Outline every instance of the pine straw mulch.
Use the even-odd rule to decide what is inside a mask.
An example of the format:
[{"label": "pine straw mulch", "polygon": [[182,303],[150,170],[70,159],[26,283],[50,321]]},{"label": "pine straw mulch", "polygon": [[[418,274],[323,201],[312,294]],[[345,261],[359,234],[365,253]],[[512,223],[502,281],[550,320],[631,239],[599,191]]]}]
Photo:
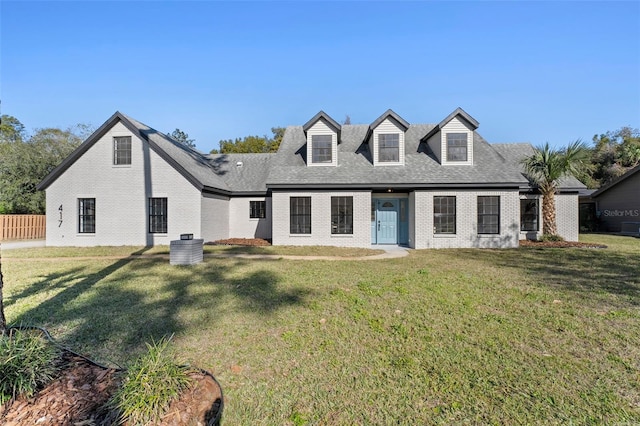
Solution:
[{"label": "pine straw mulch", "polygon": [[519,240],[519,247],[546,248],[596,248],[603,249],[608,247],[604,244],[590,243],[577,242],[565,241],[541,241],[523,240]]}]

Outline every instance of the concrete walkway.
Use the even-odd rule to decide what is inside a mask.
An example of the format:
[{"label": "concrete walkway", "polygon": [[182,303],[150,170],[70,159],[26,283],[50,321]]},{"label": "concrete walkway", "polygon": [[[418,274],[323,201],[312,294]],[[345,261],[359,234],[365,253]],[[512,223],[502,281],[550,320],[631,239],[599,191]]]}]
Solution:
[{"label": "concrete walkway", "polygon": [[44,239],[40,240],[30,240],[8,241],[4,241],[0,242],[0,249],[4,251],[5,250],[17,249],[24,248],[45,247],[45,240]]},{"label": "concrete walkway", "polygon": [[404,257],[408,255],[408,250],[403,247],[391,245],[381,245],[379,246],[371,246],[372,249],[377,250],[384,250],[385,252],[380,254],[365,256],[354,257],[344,256],[317,256],[311,255],[307,256],[293,255],[279,255],[245,254],[219,253],[205,253],[205,257],[220,258],[262,259],[267,260],[287,259],[292,260],[375,260],[399,258]]},{"label": "concrete walkway", "polygon": [[[374,255],[353,257],[345,256],[317,256],[311,255],[307,256],[295,255],[246,254],[240,253],[204,253],[204,258],[232,258],[261,260],[276,260],[280,259],[299,260],[329,260],[333,261],[338,260],[378,260],[400,258],[407,256],[409,252],[407,248],[394,245],[377,245],[370,248],[374,250],[384,250],[384,253]],[[111,260],[145,258],[164,258],[169,259],[169,254],[145,254],[121,256],[91,256],[69,257],[50,257],[37,258],[40,260],[63,261],[61,260]],[[5,242],[1,243],[0,248],[2,251],[20,248],[41,247],[45,247],[44,240],[33,240],[29,241],[23,241]],[[6,260],[19,261],[25,261],[32,260],[35,258],[12,258],[10,257]]]}]

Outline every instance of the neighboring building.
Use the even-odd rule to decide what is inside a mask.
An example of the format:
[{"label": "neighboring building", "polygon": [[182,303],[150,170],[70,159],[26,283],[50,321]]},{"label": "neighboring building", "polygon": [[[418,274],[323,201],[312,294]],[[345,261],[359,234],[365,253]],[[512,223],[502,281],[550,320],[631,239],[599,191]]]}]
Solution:
[{"label": "neighboring building", "polygon": [[640,166],[637,166],[615,180],[599,189],[591,194],[591,198],[595,203],[595,207],[598,224],[598,230],[606,232],[620,232],[632,235],[640,235]]},{"label": "neighboring building", "polygon": [[[541,232],[541,196],[523,175],[520,160],[533,152],[530,144],[488,144],[476,131],[479,123],[459,107],[438,124],[410,124],[390,109],[368,125],[341,125],[322,111],[302,126],[288,126],[277,154],[202,154],[117,111],[38,186],[47,192],[47,246],[134,245],[167,244],[184,232],[209,241],[234,237],[271,239],[274,245],[319,245],[369,247],[373,244],[399,244],[417,248],[476,247],[517,247],[520,239],[537,237]],[[565,180],[556,199],[558,231],[565,239],[575,241],[578,237],[578,191],[585,186],[573,178]]]}]

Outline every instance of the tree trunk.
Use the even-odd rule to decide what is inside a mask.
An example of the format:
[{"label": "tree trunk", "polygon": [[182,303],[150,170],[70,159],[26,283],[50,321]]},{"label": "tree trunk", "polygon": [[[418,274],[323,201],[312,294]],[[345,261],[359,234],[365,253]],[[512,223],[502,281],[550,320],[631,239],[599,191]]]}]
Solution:
[{"label": "tree trunk", "polygon": [[3,282],[1,255],[0,256],[0,336],[2,336],[6,334],[6,319],[4,314],[3,295]]},{"label": "tree trunk", "polygon": [[556,217],[555,198],[555,190],[551,190],[543,194],[542,206],[543,222],[543,234],[548,235],[557,235]]}]

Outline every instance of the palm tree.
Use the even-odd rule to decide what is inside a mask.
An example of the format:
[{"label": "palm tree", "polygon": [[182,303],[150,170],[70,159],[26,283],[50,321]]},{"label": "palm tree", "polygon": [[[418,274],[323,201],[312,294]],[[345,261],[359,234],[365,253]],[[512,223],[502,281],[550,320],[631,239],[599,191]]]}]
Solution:
[{"label": "palm tree", "polygon": [[555,197],[559,182],[561,178],[572,175],[578,176],[587,152],[586,145],[579,139],[562,149],[552,149],[548,142],[543,146],[536,147],[531,155],[521,160],[526,174],[532,183],[537,185],[543,197],[542,203],[543,225],[543,235],[557,235]]}]

